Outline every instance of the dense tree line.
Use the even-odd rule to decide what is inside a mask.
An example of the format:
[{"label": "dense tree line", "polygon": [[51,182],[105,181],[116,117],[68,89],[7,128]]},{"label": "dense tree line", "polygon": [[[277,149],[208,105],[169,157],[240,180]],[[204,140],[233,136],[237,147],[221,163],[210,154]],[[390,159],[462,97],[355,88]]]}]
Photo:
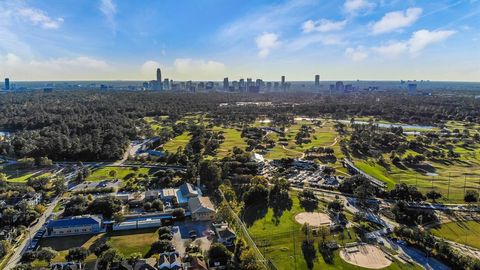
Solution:
[{"label": "dense tree line", "polygon": [[[394,92],[370,93],[343,95],[331,95],[308,93],[233,94],[221,93],[173,93],[118,91],[55,91],[51,93],[33,91],[9,93],[0,95],[0,130],[12,132],[10,139],[0,143],[0,154],[21,157],[38,157],[45,156],[55,160],[69,159],[74,160],[111,160],[120,158],[124,152],[129,141],[139,135],[136,129],[139,119],[145,116],[167,115],[172,121],[188,113],[202,112],[210,118],[212,124],[222,125],[236,123],[251,123],[260,115],[270,118],[278,125],[289,125],[294,115],[303,115],[311,117],[329,115],[335,118],[345,118],[349,116],[372,116],[396,122],[431,124],[447,120],[463,120],[473,122],[480,122],[480,102],[470,97],[451,97],[441,95],[421,98],[411,97]],[[222,103],[233,104],[240,101],[271,101],[273,106],[218,106]]]}]

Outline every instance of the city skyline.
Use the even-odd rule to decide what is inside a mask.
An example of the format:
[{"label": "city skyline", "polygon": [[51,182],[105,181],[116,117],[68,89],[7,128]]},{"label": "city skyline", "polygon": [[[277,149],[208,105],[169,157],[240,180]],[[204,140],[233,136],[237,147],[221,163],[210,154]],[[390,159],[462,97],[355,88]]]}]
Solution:
[{"label": "city skyline", "polygon": [[174,80],[207,80],[220,81],[227,76],[231,81],[243,78],[261,78],[267,81],[276,81],[284,74],[289,81],[311,81],[319,73],[321,81],[350,80],[402,80],[479,81],[480,75],[480,32],[479,27],[480,1],[437,1],[430,3],[419,1],[384,1],[362,0],[321,1],[309,0],[271,1],[264,0],[251,3],[228,1],[213,1],[152,3],[142,2],[129,3],[112,0],[84,1],[56,1],[54,5],[46,1],[15,1],[5,0],[0,5],[0,74],[15,81],[84,80],[151,80],[153,70],[161,67],[164,77]]}]

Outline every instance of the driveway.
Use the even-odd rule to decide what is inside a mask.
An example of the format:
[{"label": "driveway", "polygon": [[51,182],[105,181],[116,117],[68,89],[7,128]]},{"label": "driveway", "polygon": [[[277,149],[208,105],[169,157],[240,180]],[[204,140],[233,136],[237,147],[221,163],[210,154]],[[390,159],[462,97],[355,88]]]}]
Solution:
[{"label": "driveway", "polygon": [[[211,222],[195,221],[185,221],[183,222],[177,222],[172,226],[173,236],[172,241],[176,249],[181,255],[185,254],[185,242],[193,240],[193,243],[198,244],[203,251],[208,251],[210,247],[213,238],[208,234],[208,231],[211,230]],[[198,236],[194,239],[190,238],[190,231],[195,231]]]}]

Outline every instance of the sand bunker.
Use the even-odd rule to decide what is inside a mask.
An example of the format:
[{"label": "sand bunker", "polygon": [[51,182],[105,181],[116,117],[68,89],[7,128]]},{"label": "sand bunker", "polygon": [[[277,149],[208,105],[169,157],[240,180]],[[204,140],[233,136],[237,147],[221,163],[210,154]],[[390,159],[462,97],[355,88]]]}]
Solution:
[{"label": "sand bunker", "polygon": [[303,225],[303,224],[308,223],[309,225],[314,227],[327,226],[331,225],[331,221],[330,217],[326,214],[322,213],[310,212],[303,212],[301,213],[300,213],[295,216],[295,220],[299,223]]},{"label": "sand bunker", "polygon": [[351,264],[362,267],[372,269],[381,269],[389,266],[393,262],[387,258],[383,251],[375,246],[371,245],[355,245],[357,246],[346,247],[340,251],[340,257],[345,261]]}]

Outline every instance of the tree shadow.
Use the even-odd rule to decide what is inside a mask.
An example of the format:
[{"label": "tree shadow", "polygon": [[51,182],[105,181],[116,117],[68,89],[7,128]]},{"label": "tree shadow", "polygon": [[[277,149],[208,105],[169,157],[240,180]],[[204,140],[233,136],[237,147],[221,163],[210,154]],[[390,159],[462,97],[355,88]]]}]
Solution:
[{"label": "tree shadow", "polygon": [[268,206],[269,205],[261,203],[263,204],[258,204],[253,206],[247,207],[246,208],[242,210],[241,215],[243,220],[245,224],[249,227],[253,225],[255,221],[262,219],[266,214],[268,210]]},{"label": "tree shadow", "polygon": [[314,245],[313,240],[303,240],[302,245],[302,252],[307,265],[308,269],[313,269],[314,263],[315,258],[316,260],[316,251]]},{"label": "tree shadow", "polygon": [[292,200],[287,192],[282,192],[284,193],[281,193],[270,201],[269,203],[271,208],[272,208],[273,212],[272,222],[276,225],[280,224],[280,219],[284,212],[284,211],[291,210],[293,204]]},{"label": "tree shadow", "polygon": [[318,201],[315,199],[311,199],[303,198],[305,199],[300,199],[300,203],[301,207],[305,209],[308,212],[314,212],[318,207]]}]

